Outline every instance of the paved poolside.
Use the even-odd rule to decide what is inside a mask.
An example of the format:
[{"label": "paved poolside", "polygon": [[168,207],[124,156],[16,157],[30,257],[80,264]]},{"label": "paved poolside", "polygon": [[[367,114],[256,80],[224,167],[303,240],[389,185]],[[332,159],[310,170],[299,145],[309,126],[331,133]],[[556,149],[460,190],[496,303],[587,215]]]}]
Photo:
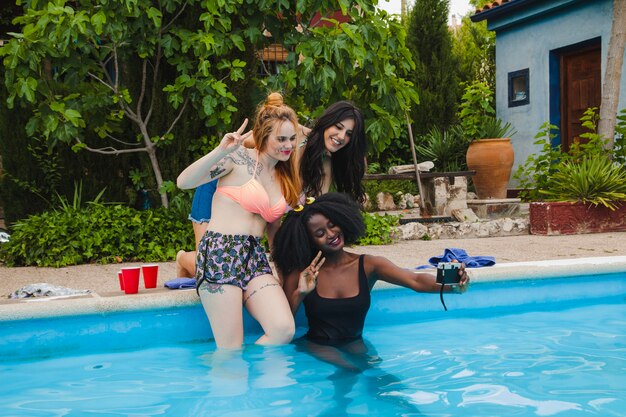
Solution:
[{"label": "paved poolside", "polygon": [[[354,247],[355,252],[384,256],[401,266],[409,268],[427,264],[430,257],[441,255],[445,248],[463,248],[471,256],[493,256],[497,259],[494,267],[469,270],[473,281],[517,278],[590,274],[626,271],[626,232],[612,233],[560,236],[537,236],[533,235],[450,240],[446,239],[427,241],[405,241],[391,245]],[[0,320],[110,311],[190,304],[196,304],[198,300],[194,290],[171,290],[163,288],[164,282],[175,277],[175,263],[159,263],[159,288],[147,290],[140,287],[139,295],[126,295],[119,290],[117,272],[122,266],[139,266],[140,262],[125,264],[99,265],[84,265],[61,268],[14,268],[0,267]],[[88,289],[93,292],[87,296],[58,299],[36,298],[21,300],[8,300],[8,294],[26,285],[43,282],[75,289]]]}]

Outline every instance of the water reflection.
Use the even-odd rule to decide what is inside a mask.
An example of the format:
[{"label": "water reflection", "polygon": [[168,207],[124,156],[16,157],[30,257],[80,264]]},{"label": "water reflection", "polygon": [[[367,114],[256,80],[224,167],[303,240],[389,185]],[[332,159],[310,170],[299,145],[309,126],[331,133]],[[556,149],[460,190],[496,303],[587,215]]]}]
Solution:
[{"label": "water reflection", "polygon": [[302,338],[295,341],[296,350],[305,353],[334,366],[334,372],[326,379],[333,384],[333,401],[318,416],[335,416],[367,413],[375,416],[378,406],[385,410],[385,415],[420,416],[423,415],[416,406],[408,400],[409,396],[400,394],[406,393],[408,389],[399,378],[386,372],[378,366],[383,362],[373,345],[367,341],[362,339],[343,344],[333,345],[318,344],[307,339]]},{"label": "water reflection", "polygon": [[243,351],[240,349],[217,349],[203,355],[201,358],[204,365],[208,368],[207,389],[207,397],[230,397],[244,395],[249,391],[249,381],[250,364],[242,355]]},{"label": "water reflection", "polygon": [[241,349],[218,349],[201,355],[202,364],[208,368],[208,391],[211,396],[234,396],[245,395],[251,389],[272,389],[285,387],[296,384],[296,380],[289,375],[293,373],[294,359],[282,346],[270,346],[248,345]]}]

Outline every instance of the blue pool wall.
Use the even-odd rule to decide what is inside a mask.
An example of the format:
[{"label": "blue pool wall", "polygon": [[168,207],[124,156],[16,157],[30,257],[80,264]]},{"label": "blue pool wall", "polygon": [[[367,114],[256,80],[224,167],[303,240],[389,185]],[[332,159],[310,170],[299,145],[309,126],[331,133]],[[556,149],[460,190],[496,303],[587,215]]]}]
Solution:
[{"label": "blue pool wall", "polygon": [[[112,311],[103,313],[4,321],[0,321],[0,362],[74,354],[78,352],[107,352],[183,343],[206,343],[212,341],[212,332],[200,303],[176,307],[142,309],[131,311]],[[449,311],[444,310],[437,294],[423,294],[399,287],[389,286],[372,291],[372,305],[366,321],[366,330],[368,325],[383,325],[387,323],[404,323],[436,320],[470,316],[477,317],[511,314],[521,311],[552,310],[556,311],[576,305],[600,303],[624,303],[626,299],[626,272],[617,273],[546,279],[523,279],[474,283],[466,294],[444,294],[444,299]],[[247,343],[251,343],[261,335],[261,327],[245,312],[244,323]],[[301,307],[296,317],[297,336],[303,334],[306,329],[306,319]]]}]

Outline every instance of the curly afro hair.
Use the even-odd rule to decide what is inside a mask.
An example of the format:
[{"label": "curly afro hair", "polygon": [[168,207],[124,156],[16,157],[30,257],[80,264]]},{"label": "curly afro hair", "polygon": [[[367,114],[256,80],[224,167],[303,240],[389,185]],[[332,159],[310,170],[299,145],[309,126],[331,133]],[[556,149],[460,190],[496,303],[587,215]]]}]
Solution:
[{"label": "curly afro hair", "polygon": [[308,233],[307,224],[310,218],[315,214],[322,214],[342,230],[346,246],[353,244],[365,234],[365,226],[360,208],[357,203],[346,194],[338,193],[328,193],[319,197],[309,204],[304,204],[303,209],[299,211],[293,210],[289,212],[275,235],[272,250],[272,258],[277,268],[284,276],[296,270],[300,271],[306,269],[318,252],[318,248],[313,245]]}]

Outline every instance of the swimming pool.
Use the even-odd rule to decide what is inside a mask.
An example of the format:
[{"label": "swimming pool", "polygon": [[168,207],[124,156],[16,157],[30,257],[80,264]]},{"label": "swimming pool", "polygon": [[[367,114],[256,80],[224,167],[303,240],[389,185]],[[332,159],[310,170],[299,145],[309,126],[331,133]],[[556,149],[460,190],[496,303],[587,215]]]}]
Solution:
[{"label": "swimming pool", "polygon": [[[0,323],[0,414],[8,416],[251,416],[339,416],[343,415],[502,416],[616,416],[626,413],[626,273],[618,273],[565,278],[501,281],[474,284],[466,295],[445,297],[449,311],[443,311],[437,295],[416,294],[404,289],[373,291],[373,306],[365,326],[366,353],[348,354],[334,350],[314,351],[302,343],[266,348],[247,344],[242,351],[215,351],[204,314],[199,306],[31,320],[16,320]],[[248,323],[247,343],[255,340],[257,328]]]}]

